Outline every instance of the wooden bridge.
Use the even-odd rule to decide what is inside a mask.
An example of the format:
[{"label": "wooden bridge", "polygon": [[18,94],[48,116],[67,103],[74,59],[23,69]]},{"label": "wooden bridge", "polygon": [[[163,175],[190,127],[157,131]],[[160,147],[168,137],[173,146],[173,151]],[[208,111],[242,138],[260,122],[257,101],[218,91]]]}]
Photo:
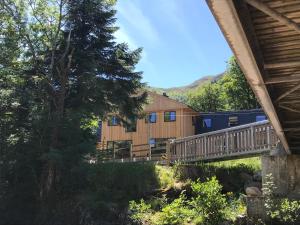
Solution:
[{"label": "wooden bridge", "polygon": [[278,147],[279,141],[278,137],[276,135],[274,130],[268,120],[259,122],[243,125],[216,131],[192,136],[179,139],[171,140],[166,144],[165,152],[158,155],[151,154],[151,148],[144,148],[140,150],[143,154],[137,157],[133,154],[137,152],[131,152],[124,157],[116,158],[114,153],[112,158],[106,157],[106,160],[101,159],[101,161],[128,162],[153,161],[159,162],[164,164],[168,164],[178,162],[215,161],[236,158],[243,158],[268,153]]},{"label": "wooden bridge", "polygon": [[167,158],[169,159],[171,163],[176,161],[183,162],[208,161],[214,161],[227,159],[249,157],[266,153],[276,149],[279,143],[279,141],[274,130],[268,121],[261,121],[263,122],[258,122],[211,132],[192,136],[174,140],[170,143],[170,151]]}]

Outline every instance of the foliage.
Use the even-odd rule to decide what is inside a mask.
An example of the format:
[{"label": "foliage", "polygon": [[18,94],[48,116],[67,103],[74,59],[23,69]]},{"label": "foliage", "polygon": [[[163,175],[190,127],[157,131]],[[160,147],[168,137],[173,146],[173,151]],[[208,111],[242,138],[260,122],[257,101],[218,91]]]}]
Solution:
[{"label": "foliage", "polygon": [[119,112],[123,117],[133,118],[139,113],[147,95],[139,91],[145,86],[141,81],[142,73],[134,70],[140,58],[141,49],[130,50],[126,43],[116,43],[113,33],[117,30],[114,6],[115,1],[107,0],[80,0],[76,1],[60,0],[8,0],[0,2],[0,50],[0,159],[0,197],[1,205],[0,210],[1,224],[28,224],[59,223],[58,215],[64,216],[65,209],[76,214],[75,208],[78,195],[87,188],[87,177],[88,166],[85,160],[86,156],[95,150],[97,120],[106,117],[108,112]]},{"label": "foliage", "polygon": [[223,187],[223,191],[228,192],[234,192],[237,198],[240,193],[244,193],[245,178],[244,180],[243,174],[253,175],[256,171],[260,170],[260,162],[259,158],[250,158],[248,159],[242,159],[226,161],[222,162],[206,163],[200,163],[192,165],[178,164],[174,165],[174,171],[175,175],[178,180],[183,181],[190,179],[196,181],[199,177],[201,181],[203,181],[214,176],[216,176],[219,181]]},{"label": "foliage", "polygon": [[213,112],[222,110],[224,104],[221,98],[220,97],[221,93],[221,89],[220,86],[215,83],[209,83],[200,87],[196,92],[188,94],[188,104],[194,109],[198,111],[207,112]]},{"label": "foliage", "polygon": [[274,179],[271,173],[265,176],[265,181],[263,185],[263,195],[265,199],[265,206],[267,215],[272,219],[284,223],[291,223],[293,224],[300,219],[300,201],[295,200],[291,200],[287,198],[281,198],[277,196],[276,196],[275,192],[277,188],[275,184],[274,183]]},{"label": "foliage", "polygon": [[225,219],[225,214],[224,210],[227,205],[225,195],[221,194],[222,187],[217,180],[216,177],[212,177],[211,179],[206,182],[200,183],[202,182],[192,182],[191,186],[194,195],[196,196],[192,198],[191,204],[197,211],[199,213],[204,216],[204,220],[208,225],[208,223],[213,224],[217,224]]},{"label": "foliage", "polygon": [[160,185],[161,188],[169,188],[173,187],[173,186],[175,182],[174,170],[171,168],[163,166],[156,165],[155,170],[156,168],[156,172]]},{"label": "foliage", "polygon": [[[259,105],[254,94],[247,81],[244,75],[235,58],[231,57],[227,63],[227,69],[223,75],[216,78],[203,78],[203,80],[197,88],[193,86],[189,89],[186,88],[177,90],[178,89],[172,89],[166,90],[169,95],[173,98],[187,104],[194,109],[198,111],[207,112],[211,112],[229,110],[245,110],[259,108]],[[156,89],[160,92],[162,90]]]},{"label": "foliage", "polygon": [[188,197],[184,191],[176,198],[167,204],[165,202],[169,200],[163,200],[161,205],[157,212],[153,207],[150,200],[148,203],[143,200],[139,202],[131,201],[129,208],[133,222],[144,224],[167,225],[192,224],[196,225],[197,224],[214,225],[227,220],[235,220],[234,215],[229,213],[232,209],[242,209],[240,201],[235,201],[231,198],[232,194],[226,195],[221,193],[222,186],[218,182],[215,177],[214,177],[204,182],[197,181],[191,183],[192,196]]},{"label": "foliage", "polygon": [[258,108],[259,106],[255,96],[246,79],[241,69],[238,64],[237,60],[233,56],[228,60],[227,70],[225,74],[219,82],[219,84],[222,88],[223,92],[222,97],[225,101],[226,107],[231,110],[244,110]]},{"label": "foliage", "polygon": [[259,157],[254,157],[250,158],[242,159],[237,159],[225,161],[215,162],[209,164],[209,165],[224,169],[235,168],[243,166],[246,168],[248,168],[247,171],[251,170],[254,171],[252,172],[261,170],[261,161]]}]

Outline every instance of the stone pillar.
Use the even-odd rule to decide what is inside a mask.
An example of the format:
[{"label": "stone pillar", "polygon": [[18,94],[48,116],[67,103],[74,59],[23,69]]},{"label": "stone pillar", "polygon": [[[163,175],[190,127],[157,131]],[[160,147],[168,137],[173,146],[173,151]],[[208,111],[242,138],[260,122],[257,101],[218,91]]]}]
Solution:
[{"label": "stone pillar", "polygon": [[300,199],[300,155],[277,155],[273,156],[262,156],[262,174],[263,182],[264,184],[264,179],[267,174],[272,174],[273,178],[274,178],[274,182],[277,188],[276,193],[283,196],[288,196],[288,197]]}]

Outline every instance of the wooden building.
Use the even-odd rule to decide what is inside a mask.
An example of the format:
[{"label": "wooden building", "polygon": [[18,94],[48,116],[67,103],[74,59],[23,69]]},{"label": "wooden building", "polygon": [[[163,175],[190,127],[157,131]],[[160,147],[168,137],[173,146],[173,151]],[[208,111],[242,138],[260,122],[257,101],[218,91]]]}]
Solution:
[{"label": "wooden building", "polygon": [[174,139],[189,136],[195,134],[195,127],[193,121],[193,119],[198,113],[186,105],[170,98],[165,95],[160,95],[152,92],[148,92],[148,103],[144,108],[144,118],[138,119],[135,123],[128,127],[126,127],[119,122],[117,116],[113,115],[106,121],[102,121],[98,147],[101,150],[111,150],[112,154],[114,154],[114,158],[126,158],[130,157],[134,158],[145,157],[161,157],[165,152],[165,147],[167,139]]}]

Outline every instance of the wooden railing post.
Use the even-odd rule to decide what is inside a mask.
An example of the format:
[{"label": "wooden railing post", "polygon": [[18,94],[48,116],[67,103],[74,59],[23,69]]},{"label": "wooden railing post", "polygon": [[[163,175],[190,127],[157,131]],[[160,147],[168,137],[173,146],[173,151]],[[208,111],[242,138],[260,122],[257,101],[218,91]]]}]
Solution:
[{"label": "wooden railing post", "polygon": [[266,129],[267,129],[267,148],[271,149],[270,138],[270,128],[268,125]]},{"label": "wooden railing post", "polygon": [[207,156],[207,136],[204,136],[204,158],[208,157]]},{"label": "wooden railing post", "polygon": [[133,144],[130,144],[130,161],[132,161],[133,155]]},{"label": "wooden railing post", "polygon": [[184,144],[184,160],[186,160],[187,156],[187,143],[185,139]]},{"label": "wooden railing post", "polygon": [[226,132],[226,137],[225,146],[226,150],[225,148],[226,152],[227,156],[229,153],[229,134],[230,133]]},{"label": "wooden railing post", "polygon": [[166,144],[166,165],[168,165],[168,167],[171,163],[171,141],[168,140]]},{"label": "wooden railing post", "polygon": [[250,136],[251,140],[251,149],[254,150],[255,149],[254,142],[254,134],[255,136],[254,127],[252,126],[250,127],[251,133],[251,138]]}]

